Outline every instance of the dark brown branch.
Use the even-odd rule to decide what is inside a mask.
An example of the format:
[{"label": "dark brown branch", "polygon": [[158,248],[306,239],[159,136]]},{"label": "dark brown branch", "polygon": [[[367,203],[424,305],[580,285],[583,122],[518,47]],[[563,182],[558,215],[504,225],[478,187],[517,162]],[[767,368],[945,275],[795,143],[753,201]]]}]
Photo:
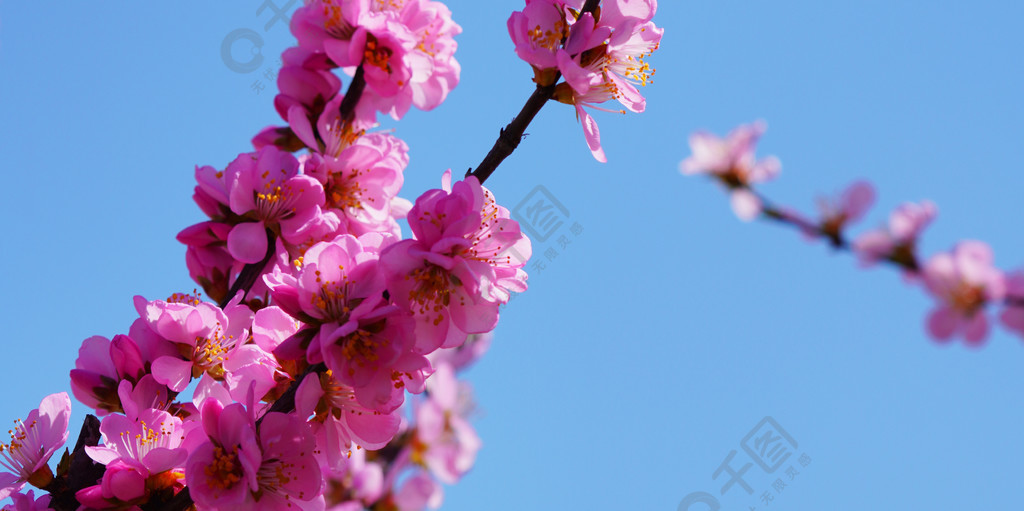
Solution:
[{"label": "dark brown branch", "polygon": [[65,452],[65,457],[58,466],[57,477],[44,489],[51,494],[50,508],[62,511],[76,511],[80,505],[76,499],[76,492],[90,486],[96,485],[103,475],[105,467],[91,459],[84,450],[86,446],[97,446],[101,437],[99,428],[101,422],[91,414],[86,416],[81,429],[80,434],[74,449],[70,455]]},{"label": "dark brown branch", "polygon": [[467,172],[466,177],[471,175],[477,177],[481,184],[497,169],[498,165],[516,149],[521,141],[527,127],[541,109],[552,96],[555,90],[555,84],[545,86],[538,86],[527,101],[518,115],[505,128],[501,130],[498,138],[488,153],[476,169]]},{"label": "dark brown branch", "polygon": [[182,511],[188,508],[193,504],[188,487],[187,486],[162,506],[151,508],[157,511]]},{"label": "dark brown branch", "polygon": [[361,64],[357,69],[341,103],[339,109],[342,121],[345,123],[349,123],[354,119],[355,109],[359,101],[366,86],[363,68]]}]

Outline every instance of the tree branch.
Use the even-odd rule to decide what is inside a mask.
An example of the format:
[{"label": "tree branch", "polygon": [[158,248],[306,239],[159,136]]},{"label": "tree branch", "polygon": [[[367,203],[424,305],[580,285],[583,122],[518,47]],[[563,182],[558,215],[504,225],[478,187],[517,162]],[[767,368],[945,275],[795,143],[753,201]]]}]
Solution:
[{"label": "tree branch", "polygon": [[[828,240],[833,248],[852,253],[853,249],[847,240],[843,237],[841,232],[833,232],[825,230],[820,224],[813,224],[799,217],[786,213],[783,209],[776,206],[764,196],[749,188],[744,187],[759,198],[762,204],[762,216],[781,224],[796,228],[802,231]],[[920,263],[914,254],[897,250],[880,261],[896,267],[908,272],[916,274],[920,272]],[[1004,305],[1019,307],[1024,307],[1024,296],[1006,295],[1002,301]]]}]

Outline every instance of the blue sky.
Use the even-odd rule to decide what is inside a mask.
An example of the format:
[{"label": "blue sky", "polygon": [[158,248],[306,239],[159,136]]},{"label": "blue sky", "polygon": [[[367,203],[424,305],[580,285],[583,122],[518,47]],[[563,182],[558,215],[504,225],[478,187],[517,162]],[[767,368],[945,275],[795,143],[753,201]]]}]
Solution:
[{"label": "blue sky", "polygon": [[[782,176],[762,190],[780,202],[809,211],[815,199],[861,177],[876,183],[879,201],[862,226],[878,225],[900,201],[930,198],[940,211],[921,248],[925,254],[948,249],[960,238],[990,241],[1001,268],[1021,268],[1024,175],[1018,155],[1024,132],[1021,3],[993,0],[940,8],[931,2],[697,2],[664,0],[654,21],[666,29],[644,115],[597,114],[609,163],[592,160],[570,107],[551,103],[537,117],[520,149],[487,182],[499,201],[512,208],[539,185],[567,211],[565,223],[551,238],[534,244],[537,259],[549,248],[558,253],[505,310],[492,350],[471,375],[481,410],[476,422],[485,444],[473,473],[446,491],[446,509],[676,509],[692,491],[714,494],[725,509],[1014,508],[1022,503],[1019,494],[1024,346],[1019,338],[999,331],[982,351],[931,342],[922,329],[931,299],[887,269],[859,270],[853,260],[773,225],[740,223],[715,185],[677,173],[689,133],[702,127],[722,134],[740,123],[764,118],[770,126],[759,151],[782,159]],[[191,200],[194,164],[226,165],[262,126],[281,123],[272,107],[274,83],[262,76],[292,39],[258,0],[211,3],[191,1],[131,6],[1,2],[0,12],[0,162],[9,183],[0,210],[8,221],[1,243],[10,265],[0,293],[0,315],[6,327],[0,420],[22,417],[48,393],[66,390],[78,347],[87,336],[124,333],[135,316],[132,295],[160,298],[191,288],[176,232],[202,218]],[[532,90],[529,67],[515,58],[504,26],[518,2],[448,1],[464,32],[458,39],[463,81],[444,105],[431,112],[412,112],[393,128],[411,147],[405,198],[438,185],[443,170],[474,167]],[[771,473],[755,464],[744,475],[754,494],[735,485],[721,495],[728,473],[712,476],[734,449],[734,471],[753,461],[741,443],[766,416],[791,435],[793,456]],[[231,70],[220,55],[224,38],[239,28],[262,38],[264,62],[250,74]]]}]

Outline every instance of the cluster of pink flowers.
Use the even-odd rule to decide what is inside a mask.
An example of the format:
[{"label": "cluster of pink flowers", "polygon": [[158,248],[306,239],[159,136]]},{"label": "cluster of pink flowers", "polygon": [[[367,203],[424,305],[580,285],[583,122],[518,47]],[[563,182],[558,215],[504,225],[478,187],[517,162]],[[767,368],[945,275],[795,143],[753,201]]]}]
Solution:
[{"label": "cluster of pink flowers", "polygon": [[560,76],[566,79],[555,88],[554,99],[574,106],[588,145],[595,159],[606,162],[597,123],[583,107],[625,113],[625,110],[609,110],[595,105],[615,100],[630,111],[638,113],[645,111],[646,100],[636,87],[650,84],[655,70],[645,61],[659,46],[663,31],[651,21],[657,8],[657,0],[609,0],[593,12],[580,12],[586,3],[582,0],[530,0],[522,11],[514,12],[507,24],[518,56],[533,67],[535,83],[541,86],[554,85]]},{"label": "cluster of pink flowers", "polygon": [[[454,36],[461,31],[445,5],[433,0],[308,0],[292,16],[291,29],[299,44],[283,53],[274,106],[287,125],[266,127],[252,139],[252,147],[222,167],[196,166],[194,201],[208,219],[180,231],[189,273],[204,293],[173,294],[165,300],[133,299],[137,317],[124,334],[86,338],[70,375],[72,394],[103,420],[88,416],[77,445],[51,470],[49,460],[67,440],[71,402],[67,394],[52,394],[11,431],[11,443],[0,443],[0,498],[13,500],[5,509],[197,509],[419,510],[441,504],[443,483],[454,484],[472,467],[481,442],[467,419],[473,410],[470,388],[456,376],[486,351],[502,305],[527,288],[525,266],[531,254],[531,242],[476,174],[454,183],[450,171],[442,173],[440,185],[411,202],[399,197],[409,160],[407,144],[389,133],[373,132],[379,112],[400,120],[412,106],[426,111],[439,105],[460,80]],[[601,10],[595,1],[531,0],[508,21],[518,54],[534,66],[538,85],[553,87],[549,98],[575,105],[595,156],[602,160],[596,125],[583,108],[615,98],[632,111],[643,111],[645,101],[634,86],[647,84],[653,72],[644,60],[658,45],[663,31],[652,23],[655,0],[609,0]],[[402,239],[402,220],[407,222],[413,237]],[[23,491],[27,483],[49,494]]]},{"label": "cluster of pink flowers", "polygon": [[692,155],[681,162],[680,171],[686,175],[703,174],[713,177],[730,191],[733,209],[741,219],[751,220],[760,216],[794,225],[811,239],[825,238],[836,248],[851,250],[865,267],[885,261],[901,268],[907,283],[920,285],[937,300],[925,322],[927,331],[937,341],[947,341],[959,335],[970,345],[979,347],[986,339],[990,328],[989,305],[1001,307],[1000,322],[1010,330],[1024,335],[1024,269],[1008,274],[996,267],[991,248],[982,241],[967,240],[957,243],[950,251],[936,254],[922,262],[917,255],[918,238],[937,215],[937,207],[929,201],[903,203],[891,213],[887,225],[862,233],[851,242],[847,240],[847,228],[865,216],[875,200],[874,187],[861,180],[850,185],[835,198],[819,200],[819,217],[808,218],[788,208],[769,203],[754,190],[755,184],[777,176],[781,167],[775,157],[758,160],[755,156],[756,142],[766,129],[763,121],[738,127],[722,139],[705,131],[694,133],[690,139]]}]

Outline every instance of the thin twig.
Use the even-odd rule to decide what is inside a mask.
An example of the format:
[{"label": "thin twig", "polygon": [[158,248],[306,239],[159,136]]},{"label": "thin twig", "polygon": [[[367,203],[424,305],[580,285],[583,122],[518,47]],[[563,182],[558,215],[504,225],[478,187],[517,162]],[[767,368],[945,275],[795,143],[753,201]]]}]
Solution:
[{"label": "thin twig", "polygon": [[[841,232],[832,232],[825,229],[819,224],[813,224],[801,218],[788,213],[783,209],[776,206],[767,198],[751,189],[743,187],[757,196],[762,205],[761,213],[763,217],[781,224],[796,228],[806,233],[830,240],[831,246],[837,250],[853,253],[853,248],[847,240],[843,237]],[[879,260],[913,274],[918,274],[920,270],[920,263],[917,259],[915,254],[897,252]],[[1001,301],[1006,306],[1024,307],[1024,296],[1008,295]]]}]

